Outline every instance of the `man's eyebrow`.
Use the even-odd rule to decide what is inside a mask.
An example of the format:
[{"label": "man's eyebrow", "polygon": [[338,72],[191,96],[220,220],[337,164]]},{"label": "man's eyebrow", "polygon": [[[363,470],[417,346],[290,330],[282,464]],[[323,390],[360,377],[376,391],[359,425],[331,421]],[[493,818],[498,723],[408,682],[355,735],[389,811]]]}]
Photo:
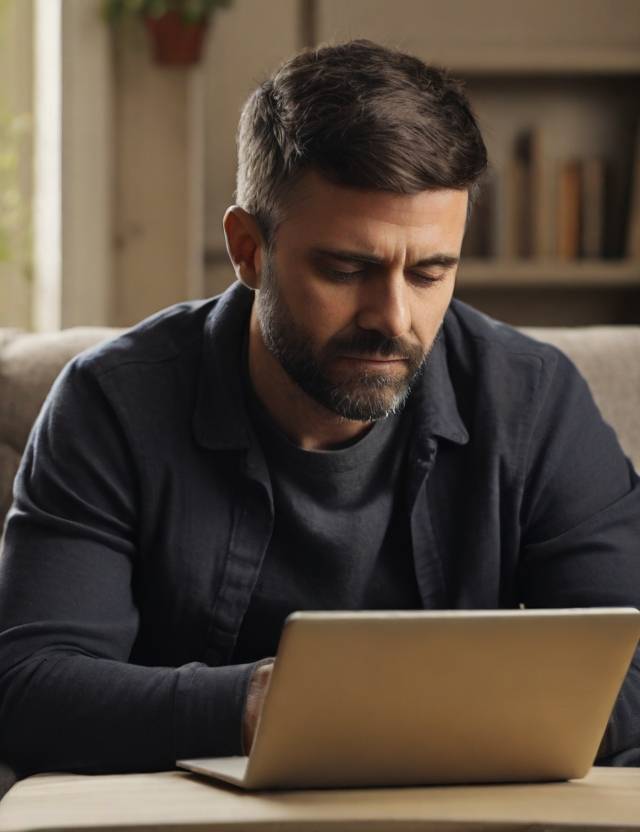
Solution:
[{"label": "man's eyebrow", "polygon": [[[315,257],[331,257],[342,260],[379,265],[384,265],[384,259],[367,253],[342,249],[317,248],[311,248],[311,255]],[[460,258],[455,256],[442,253],[437,253],[411,264],[409,268],[439,266],[446,268],[452,268],[458,264]]]}]

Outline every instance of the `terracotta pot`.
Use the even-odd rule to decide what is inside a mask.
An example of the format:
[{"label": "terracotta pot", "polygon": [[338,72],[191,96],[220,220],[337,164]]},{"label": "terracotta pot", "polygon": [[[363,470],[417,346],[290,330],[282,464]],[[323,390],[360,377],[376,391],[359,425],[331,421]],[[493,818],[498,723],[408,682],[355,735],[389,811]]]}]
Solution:
[{"label": "terracotta pot", "polygon": [[177,11],[170,11],[158,17],[146,17],[145,22],[152,42],[154,58],[157,63],[165,65],[178,66],[187,66],[195,64],[199,61],[208,24],[208,17],[196,22],[187,22]]}]

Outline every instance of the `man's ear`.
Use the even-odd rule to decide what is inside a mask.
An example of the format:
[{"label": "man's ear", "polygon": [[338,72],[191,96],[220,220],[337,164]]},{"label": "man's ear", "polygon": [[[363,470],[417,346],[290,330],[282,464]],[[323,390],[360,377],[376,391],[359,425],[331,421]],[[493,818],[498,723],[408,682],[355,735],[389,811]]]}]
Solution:
[{"label": "man's ear", "polygon": [[265,245],[262,234],[254,217],[242,208],[236,205],[229,206],[224,214],[223,225],[227,251],[232,262],[237,279],[253,290],[258,290],[260,286],[263,252]]}]

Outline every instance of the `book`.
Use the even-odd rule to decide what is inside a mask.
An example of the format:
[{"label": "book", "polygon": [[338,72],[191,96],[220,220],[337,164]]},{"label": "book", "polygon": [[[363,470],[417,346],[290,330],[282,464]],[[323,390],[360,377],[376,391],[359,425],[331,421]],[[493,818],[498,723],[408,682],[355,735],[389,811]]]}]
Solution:
[{"label": "book", "polygon": [[523,192],[526,186],[526,174],[522,160],[518,158],[510,158],[507,163],[505,171],[505,200],[506,218],[503,240],[503,249],[502,256],[508,259],[521,257],[522,246],[521,241],[521,230],[525,221],[523,215]]},{"label": "book", "polygon": [[581,217],[582,221],[580,255],[586,258],[601,258],[604,254],[605,200],[606,177],[607,173],[605,160],[601,157],[593,157],[583,160],[582,167]]},{"label": "book", "polygon": [[626,253],[627,257],[640,261],[640,120],[636,129],[635,145],[631,173],[631,188],[627,229]]},{"label": "book", "polygon": [[547,254],[546,216],[542,197],[543,169],[542,134],[539,127],[533,126],[521,130],[515,137],[513,155],[508,164],[507,171],[507,197],[508,225],[505,240],[505,257],[526,258]]},{"label": "book", "polygon": [[554,257],[556,250],[556,219],[554,210],[555,188],[555,181],[553,165],[544,151],[542,131],[539,127],[536,132],[532,155],[533,201],[534,254],[537,258],[546,259]]},{"label": "book", "polygon": [[557,237],[557,244],[556,253],[559,259],[568,260],[577,258],[581,252],[582,202],[582,192],[583,166],[581,160],[573,159],[566,161],[560,162],[558,166],[556,215]]}]

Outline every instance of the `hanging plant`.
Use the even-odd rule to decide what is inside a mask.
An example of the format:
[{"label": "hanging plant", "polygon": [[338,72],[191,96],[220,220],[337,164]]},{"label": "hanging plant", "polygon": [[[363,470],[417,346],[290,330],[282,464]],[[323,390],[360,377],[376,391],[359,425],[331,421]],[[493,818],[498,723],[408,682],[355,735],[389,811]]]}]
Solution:
[{"label": "hanging plant", "polygon": [[217,8],[230,7],[232,0],[104,0],[103,13],[108,22],[115,23],[127,17],[138,17],[144,21],[151,40],[154,57],[158,63],[173,66],[188,66],[197,63],[200,59],[207,29],[212,15]]}]

